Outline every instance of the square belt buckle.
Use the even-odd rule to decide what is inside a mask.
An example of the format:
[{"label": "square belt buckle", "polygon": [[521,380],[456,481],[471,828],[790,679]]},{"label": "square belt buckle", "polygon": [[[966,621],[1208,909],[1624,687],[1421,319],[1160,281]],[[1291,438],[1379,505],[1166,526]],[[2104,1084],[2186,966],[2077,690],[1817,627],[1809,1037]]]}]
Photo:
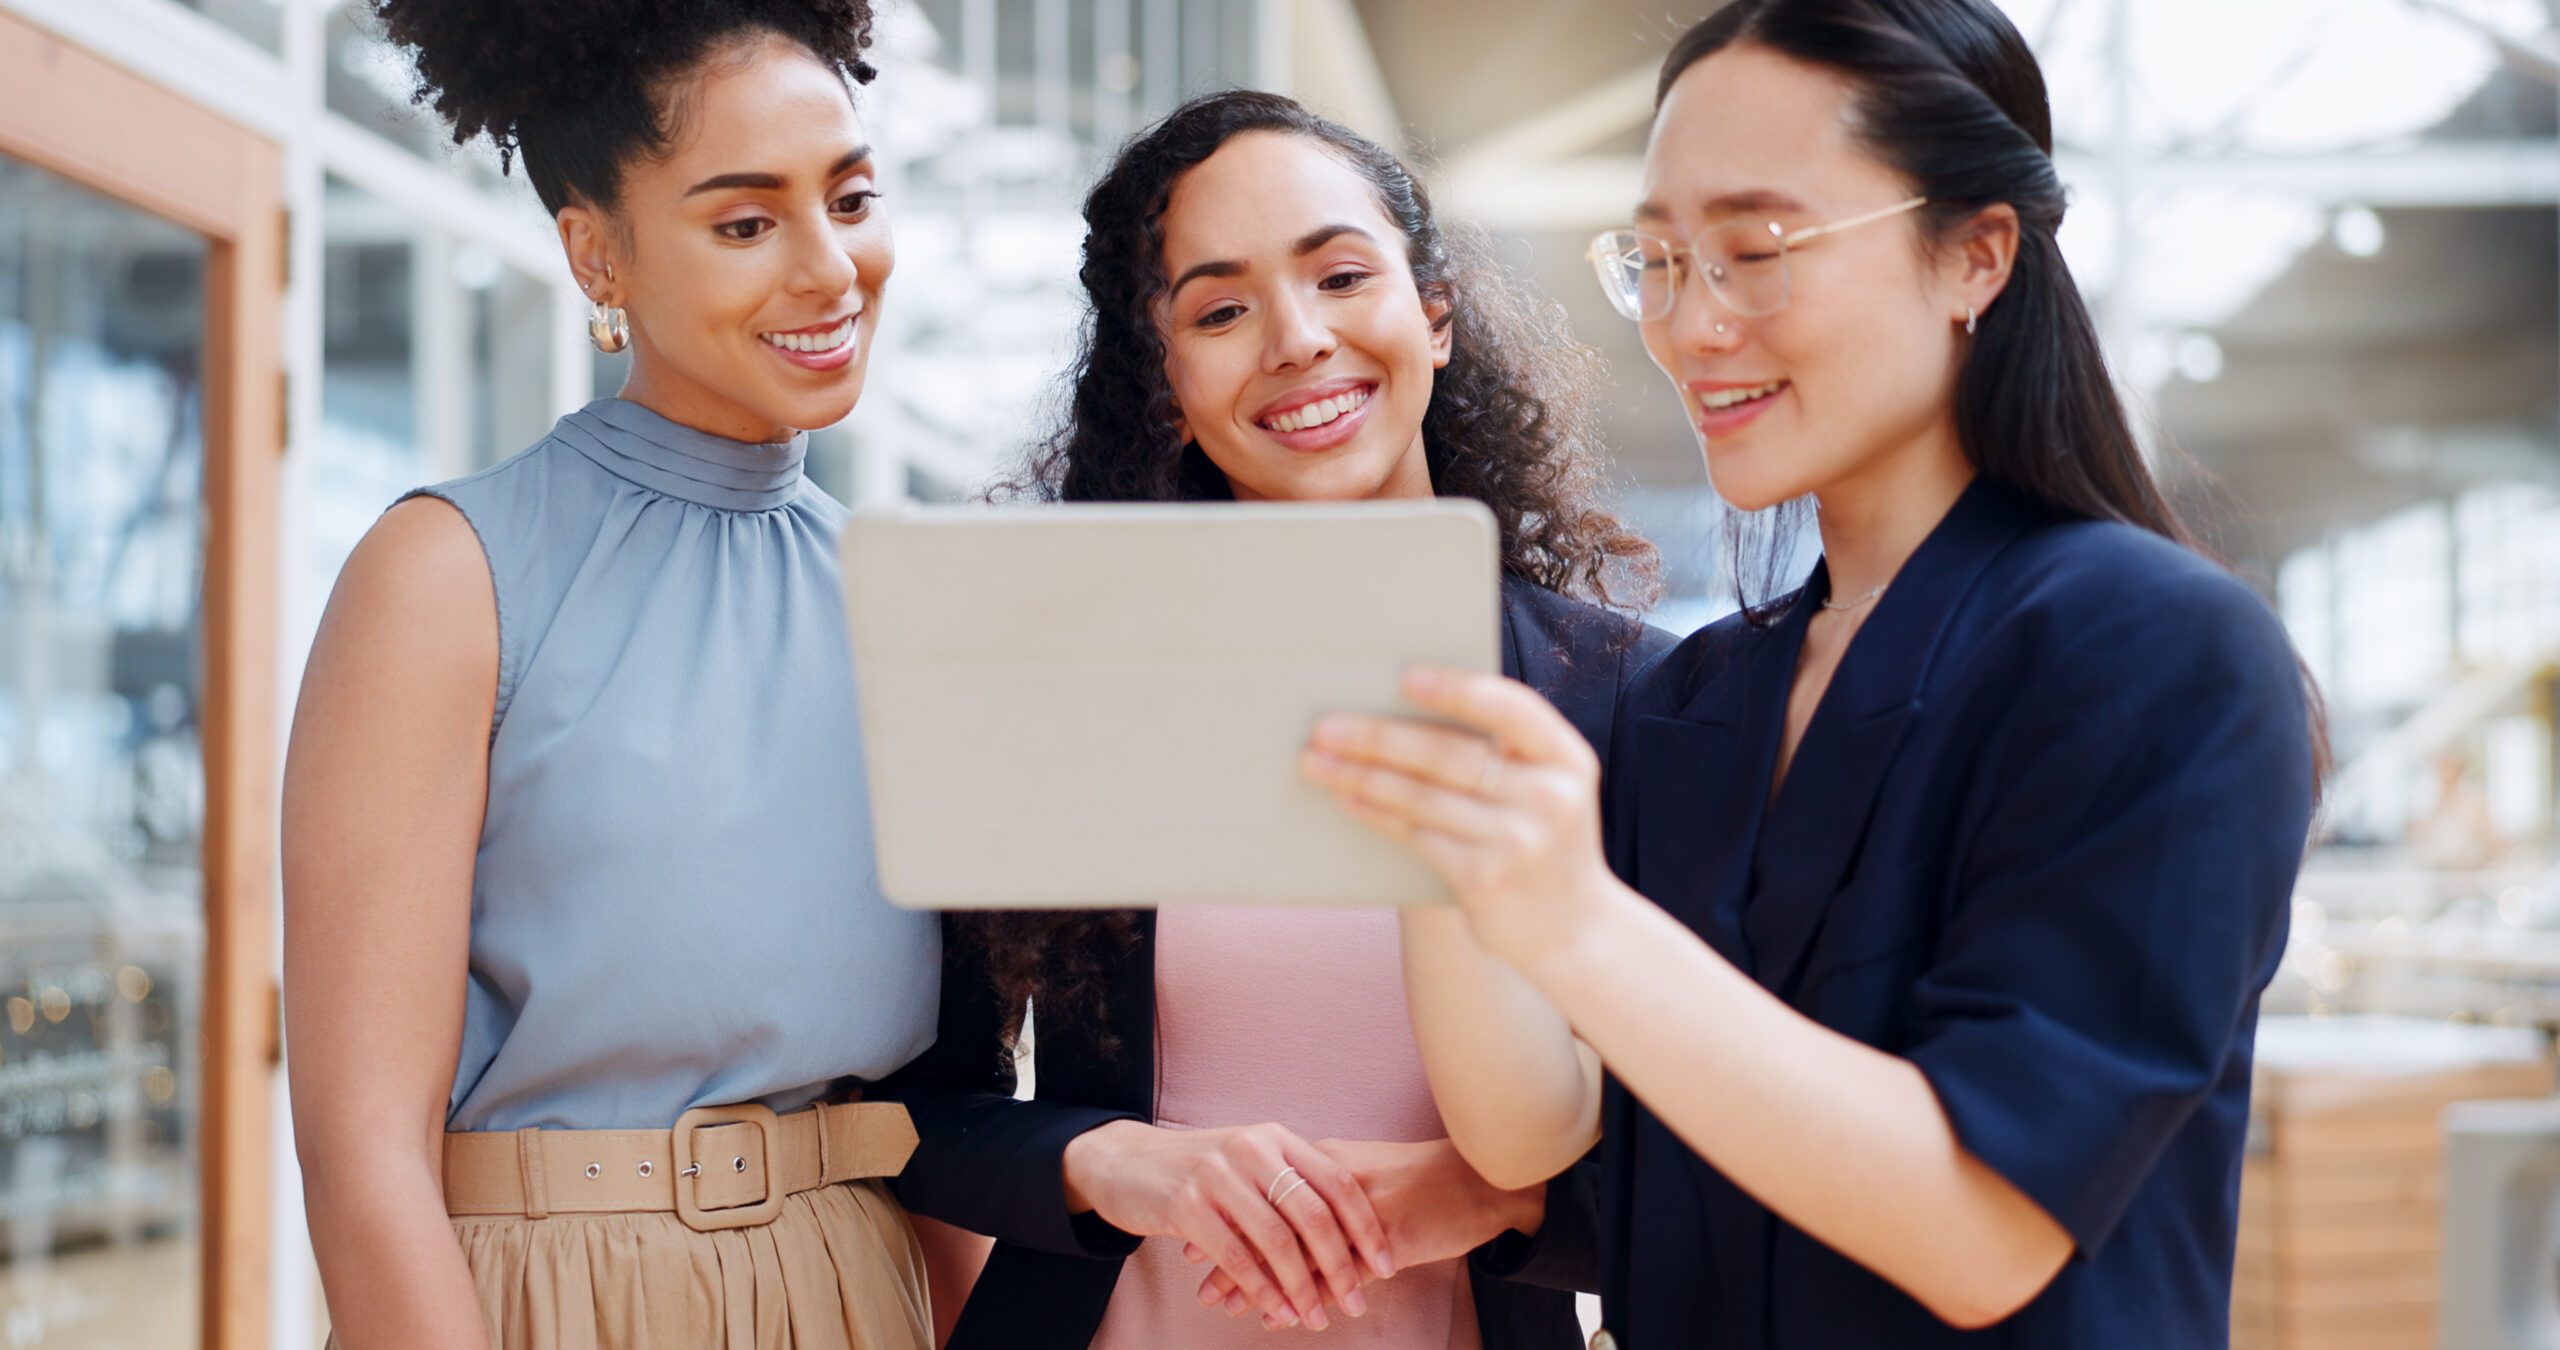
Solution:
[{"label": "square belt buckle", "polygon": [[[778,1119],[775,1112],[759,1103],[695,1107],[680,1115],[671,1132],[675,1210],[681,1222],[695,1231],[710,1232],[767,1224],[780,1213],[785,1197],[777,1167]],[[704,1210],[695,1201],[701,1170],[694,1157],[694,1131],[700,1128],[748,1122],[757,1126],[762,1142],[766,1195],[755,1204]]]}]

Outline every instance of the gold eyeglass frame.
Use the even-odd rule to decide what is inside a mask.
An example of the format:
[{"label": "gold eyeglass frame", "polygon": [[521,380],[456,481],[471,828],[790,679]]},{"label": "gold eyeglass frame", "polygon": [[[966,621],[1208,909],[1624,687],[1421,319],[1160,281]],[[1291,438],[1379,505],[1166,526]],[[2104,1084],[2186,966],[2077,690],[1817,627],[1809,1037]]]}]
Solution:
[{"label": "gold eyeglass frame", "polygon": [[[1689,260],[1689,270],[1704,276],[1704,269],[1695,267],[1694,235],[1690,243],[1678,244],[1630,225],[1595,234],[1585,254],[1614,310],[1635,322],[1646,323],[1668,319],[1676,310],[1680,296],[1686,289],[1686,276],[1676,278],[1660,315],[1631,314],[1615,288],[1609,285],[1601,269],[1617,265],[1605,260],[1604,242],[1617,235],[1642,236],[1666,244],[1665,261]],[[1790,255],[1804,244],[1913,211],[1928,204],[1928,197],[1916,196],[1899,203],[1847,219],[1812,226],[1788,234],[1775,221],[1766,223],[1778,247],[1782,272]],[[1792,273],[1787,273],[1787,293],[1776,306],[1755,315],[1737,307],[1711,277],[1707,278],[1709,289],[1726,310],[1740,318],[1765,318],[1781,311],[1792,297]]]}]

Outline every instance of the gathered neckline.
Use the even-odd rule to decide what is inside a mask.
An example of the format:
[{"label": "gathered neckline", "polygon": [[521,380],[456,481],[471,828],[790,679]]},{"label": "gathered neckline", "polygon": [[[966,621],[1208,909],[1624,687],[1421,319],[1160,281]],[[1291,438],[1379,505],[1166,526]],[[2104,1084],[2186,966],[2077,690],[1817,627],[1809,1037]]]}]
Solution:
[{"label": "gathered neckline", "polygon": [[713,508],[740,512],[777,509],[797,497],[803,473],[807,438],[805,433],[781,443],[752,443],[729,440],[675,422],[633,401],[607,396],[563,418],[554,432],[606,470],[641,487]]}]

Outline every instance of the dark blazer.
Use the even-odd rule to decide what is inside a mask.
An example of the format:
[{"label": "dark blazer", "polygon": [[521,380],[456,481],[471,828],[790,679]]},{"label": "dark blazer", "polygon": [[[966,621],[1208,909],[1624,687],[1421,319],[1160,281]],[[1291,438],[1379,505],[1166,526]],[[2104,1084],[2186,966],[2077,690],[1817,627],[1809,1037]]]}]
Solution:
[{"label": "dark blazer", "polygon": [[[892,1188],[911,1210],[999,1239],[953,1331],[949,1350],[1083,1350],[1099,1327],[1125,1259],[1140,1241],[1090,1214],[1070,1216],[1063,1194],[1062,1154],[1070,1139],[1109,1120],[1153,1118],[1155,1079],[1154,914],[1140,915],[1141,940],[1111,970],[1103,993],[1122,1046],[1116,1057],[1100,1058],[1080,1036],[1035,1037],[1036,1100],[1019,1103],[997,1044],[1003,1011],[958,942],[947,943],[939,1037],[923,1058],[871,1090],[871,1099],[905,1101],[919,1133],[920,1146]],[[1596,1158],[1549,1184],[1546,1218],[1534,1238],[1510,1232],[1472,1253],[1469,1276],[1486,1350],[1565,1350],[1582,1344],[1571,1291],[1598,1289]],[[1620,690],[1639,667],[1671,646],[1669,635],[1522,583],[1504,583],[1505,671],[1545,693],[1597,748],[1607,746]]]},{"label": "dark blazer", "polygon": [[1729,620],[1701,631],[1642,675],[1621,706],[1608,791],[1612,862],[1628,880],[1805,1017],[1918,1065],[1967,1148],[2046,1209],[2078,1248],[2053,1283],[2011,1319],[1979,1333],[1957,1332],[1878,1276],[1776,1217],[1684,1145],[1613,1080],[1603,1102],[1603,1316],[1623,1350],[1840,1346],[2217,1347],[2225,1344],[2257,1001],[2277,965],[2312,808],[2313,757],[2303,681],[2283,631],[2260,598],[2202,558],[2132,527],[2059,518],[2006,489],[1977,482],[1902,569],[1848,649],[1774,799],[1768,790],[1797,654],[1827,577],[1817,575],[1770,628]]}]

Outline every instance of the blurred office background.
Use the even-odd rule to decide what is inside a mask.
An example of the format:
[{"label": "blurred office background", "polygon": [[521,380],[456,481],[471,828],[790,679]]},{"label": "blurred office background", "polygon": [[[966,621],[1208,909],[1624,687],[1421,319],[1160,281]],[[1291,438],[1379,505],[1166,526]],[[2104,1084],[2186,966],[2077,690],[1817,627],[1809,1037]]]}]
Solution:
[{"label": "blurred office background", "polygon": [[[0,1032],[0,1335],[9,1347],[314,1347],[323,1331],[272,1045],[273,765],[304,651],[339,564],[375,515],[403,489],[484,467],[536,440],[558,413],[618,387],[529,189],[408,104],[409,72],[354,5],[315,0],[0,0]],[[2045,59],[2074,210],[2064,239],[2161,466],[2227,558],[2277,605],[2329,699],[2341,765],[2269,1011],[2381,1028],[2476,1022],[2507,1055],[2560,1025],[2560,879],[2555,879],[2553,702],[2560,608],[2560,0],[2002,0]],[[1234,84],[1287,90],[1426,163],[1443,213],[1471,218],[1611,363],[1608,428],[1624,505],[1665,548],[1669,589],[1655,620],[1685,631],[1731,606],[1713,542],[1723,521],[1674,398],[1588,278],[1583,244],[1631,207],[1657,63],[1671,36],[1712,4],[1625,0],[891,0],[864,109],[882,153],[901,260],[863,406],[813,439],[812,476],[853,503],[967,497],[1043,430],[1076,321],[1080,191],[1118,140],[1191,93]],[[2411,1296],[2331,1317],[2364,1340],[2251,1331],[2263,1344],[2425,1345]],[[2436,1266],[2432,1227],[2363,1252],[2367,1282]],[[63,109],[62,80],[158,119],[92,128]],[[236,172],[187,148],[241,145]]]}]

